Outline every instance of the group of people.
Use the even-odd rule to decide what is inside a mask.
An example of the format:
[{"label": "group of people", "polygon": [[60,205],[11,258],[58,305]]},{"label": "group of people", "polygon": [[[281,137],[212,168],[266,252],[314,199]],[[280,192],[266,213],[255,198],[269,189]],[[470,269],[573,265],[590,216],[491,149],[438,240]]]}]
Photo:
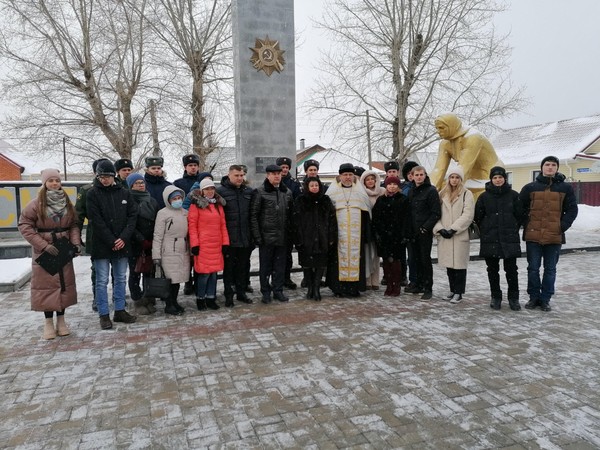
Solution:
[{"label": "group of people", "polygon": [[[302,286],[307,288],[306,297],[320,302],[322,285],[327,285],[335,297],[358,297],[362,291],[380,289],[380,270],[383,266],[384,296],[398,296],[402,292],[420,294],[423,301],[433,297],[432,239],[438,240],[438,262],[447,269],[449,292],[446,299],[456,305],[465,293],[470,241],[468,231],[473,222],[479,226],[481,237],[480,256],[485,257],[493,309],[501,309],[502,295],[499,262],[503,260],[508,285],[507,298],[512,310],[520,310],[517,259],[521,254],[519,230],[522,225],[527,250],[529,307],[549,311],[563,235],[578,215],[574,192],[559,170],[559,159],[550,156],[543,159],[539,176],[517,193],[511,189],[505,169],[499,165],[491,170],[483,193],[476,198],[465,186],[464,171],[459,165],[449,170],[441,191],[431,184],[425,168],[410,160],[401,167],[397,161],[386,162],[384,182],[374,170],[361,170],[349,163],[340,165],[338,178],[328,187],[320,181],[318,160],[304,161],[305,178],[301,184],[291,176],[292,160],[284,156],[265,168],[265,180],[254,189],[247,184],[245,166],[233,164],[217,186],[209,172],[199,172],[199,158],[194,153],[183,157],[184,175],[172,184],[165,179],[161,157],[147,157],[145,174],[134,173],[132,161],[99,159],[93,163],[94,181],[80,189],[75,206],[62,189],[60,173],[54,169],[43,170],[40,194],[22,210],[18,228],[33,247],[32,310],[45,312],[44,340],[70,334],[64,318],[65,309],[78,301],[73,266],[70,260],[51,276],[35,261],[41,254],[58,255],[57,239],[66,238],[72,245],[75,256],[84,252],[80,233],[87,219],[85,250],[92,260],[93,309],[98,312],[101,329],[111,329],[114,322],[133,323],[137,317],[126,310],[126,289],[128,285],[137,316],[156,313],[156,299],[146,295],[143,281],[162,276],[170,281],[169,294],[163,297],[165,314],[178,315],[185,313],[177,298],[182,284],[186,295],[195,294],[197,310],[217,309],[217,274],[222,271],[225,307],[234,307],[234,301],[251,304],[250,260],[253,250],[258,246],[261,301],[265,303],[289,301],[283,289],[296,289],[290,275],[294,245],[303,271]],[[113,318],[111,322],[108,283],[112,282]]]}]

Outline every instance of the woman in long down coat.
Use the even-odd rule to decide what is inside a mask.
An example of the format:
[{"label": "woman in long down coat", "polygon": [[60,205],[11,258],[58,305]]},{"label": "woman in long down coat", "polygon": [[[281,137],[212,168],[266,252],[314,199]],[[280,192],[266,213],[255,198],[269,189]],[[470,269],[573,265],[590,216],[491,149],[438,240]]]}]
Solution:
[{"label": "woman in long down coat", "polygon": [[[192,191],[191,196],[191,203],[188,218],[190,238],[190,244],[194,258],[194,269],[197,274],[197,284],[196,288],[197,306],[199,310],[208,308],[215,310],[220,309],[216,302],[216,295],[217,273],[223,270],[224,266],[223,247],[230,245],[226,224],[225,213],[223,208],[225,201],[216,191],[213,180],[207,177],[201,181],[199,189]],[[225,305],[233,308],[233,299]]]},{"label": "woman in long down coat", "polygon": [[[77,303],[77,295],[74,271],[72,261],[65,265],[62,269],[62,281],[60,272],[52,276],[35,261],[44,251],[52,255],[58,255],[58,249],[52,245],[54,230],[56,238],[65,237],[81,251],[80,231],[77,225],[74,208],[68,196],[62,188],[59,172],[55,169],[44,169],[42,173],[42,186],[37,197],[26,205],[21,214],[18,227],[21,234],[32,246],[31,310],[44,312],[45,320],[43,339],[53,339],[57,336],[66,336],[71,333],[65,322],[64,314],[66,308]],[[56,312],[56,329],[54,323],[54,312]]]},{"label": "woman in long down coat", "polygon": [[478,198],[475,208],[475,222],[480,226],[480,256],[485,258],[491,294],[490,308],[497,310],[501,310],[502,292],[500,285],[499,263],[502,258],[508,286],[507,296],[511,310],[517,311],[521,309],[519,302],[519,289],[517,259],[521,254],[519,231],[520,225],[523,218],[523,206],[516,191],[512,190],[507,181],[507,174],[504,168],[497,166],[490,169],[490,182],[486,183],[485,190]]},{"label": "woman in long down coat", "polygon": [[298,251],[299,264],[303,267],[305,281],[308,289],[306,297],[317,301],[321,300],[320,284],[323,273],[328,263],[328,255],[337,248],[337,225],[336,212],[330,198],[324,194],[324,187],[318,177],[307,177],[303,183],[303,192],[294,202],[293,218],[292,222],[294,227],[294,242]]},{"label": "woman in long down coat", "polygon": [[152,247],[152,258],[154,262],[160,264],[166,277],[171,279],[171,290],[169,298],[165,299],[166,305],[165,314],[178,315],[183,314],[184,309],[177,301],[180,284],[188,281],[190,274],[190,257],[188,239],[188,222],[187,218],[188,212],[182,208],[185,193],[174,185],[168,185],[163,192],[163,200],[166,206],[160,210],[156,216]]},{"label": "woman in long down coat", "polygon": [[438,264],[447,268],[447,275],[449,280],[450,294],[446,297],[453,304],[459,303],[462,299],[466,286],[467,267],[470,259],[470,245],[468,229],[473,220],[474,214],[474,197],[471,191],[464,187],[464,173],[461,166],[448,170],[448,178],[444,187],[440,192],[441,212],[441,217],[434,227],[433,231],[438,240]]},{"label": "woman in long down coat", "polygon": [[[380,263],[376,243],[372,240],[365,243],[365,267],[366,273],[366,289],[379,290],[379,283]],[[373,208],[378,198],[386,193],[386,189],[381,186],[381,180],[379,174],[371,170],[367,170],[360,175],[360,180],[364,187]]]},{"label": "woman in long down coat", "polygon": [[378,254],[383,260],[383,268],[387,286],[384,295],[389,296],[399,296],[401,288],[400,284],[402,276],[402,262],[405,249],[403,243],[408,234],[406,228],[408,224],[410,214],[407,197],[402,194],[399,188],[400,184],[399,177],[390,176],[385,178],[385,195],[378,198],[372,212],[372,222]]}]

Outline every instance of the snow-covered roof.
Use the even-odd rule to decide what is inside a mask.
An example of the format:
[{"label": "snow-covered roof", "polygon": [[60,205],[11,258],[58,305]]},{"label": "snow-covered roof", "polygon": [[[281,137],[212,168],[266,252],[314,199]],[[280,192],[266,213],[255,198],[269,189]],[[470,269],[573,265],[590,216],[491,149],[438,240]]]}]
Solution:
[{"label": "snow-covered roof", "polygon": [[[319,174],[321,177],[334,176],[339,174],[339,168],[341,164],[348,163],[361,167],[368,168],[368,163],[357,159],[335,149],[330,148],[318,151],[311,155],[310,154],[310,159],[316,159],[319,163]],[[297,173],[300,178],[305,175],[303,164],[298,162]],[[380,174],[386,173],[376,168],[371,169]]]},{"label": "snow-covered roof", "polygon": [[577,153],[583,152],[600,138],[600,115],[590,116],[505,130],[495,133],[490,139],[498,155],[506,166],[537,164],[546,156],[553,155],[562,160],[574,159]]},{"label": "snow-covered roof", "polygon": [[1,153],[11,160],[24,168],[22,175],[22,177],[27,177],[40,174],[43,169],[52,167],[62,171],[63,165],[64,163],[62,157],[44,154],[43,157],[31,155],[25,152],[20,151],[15,147],[6,141],[0,139],[0,153]]}]

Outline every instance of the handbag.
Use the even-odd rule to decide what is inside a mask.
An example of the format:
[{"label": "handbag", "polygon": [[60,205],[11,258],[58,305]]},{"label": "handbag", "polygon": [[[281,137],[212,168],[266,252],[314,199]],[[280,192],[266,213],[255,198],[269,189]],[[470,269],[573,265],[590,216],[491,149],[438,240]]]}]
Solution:
[{"label": "handbag", "polygon": [[154,277],[144,277],[143,285],[144,287],[144,297],[150,297],[166,299],[170,296],[171,284],[171,279],[165,277],[164,271],[160,265],[156,265],[154,272]]},{"label": "handbag", "polygon": [[480,239],[480,230],[478,226],[475,222],[473,222],[469,225],[468,230],[469,240],[475,240]]},{"label": "handbag", "polygon": [[52,255],[44,251],[35,261],[47,272],[51,275],[54,275],[60,272],[62,268],[72,260],[77,252],[77,246],[73,245],[66,237],[56,238],[56,236],[53,232],[53,238],[52,245],[58,249],[59,253],[56,255]]},{"label": "handbag", "polygon": [[134,269],[134,273],[140,273],[144,274],[146,273],[150,273],[152,270],[153,263],[151,255],[150,255],[143,251],[141,255],[137,257],[136,262]]}]

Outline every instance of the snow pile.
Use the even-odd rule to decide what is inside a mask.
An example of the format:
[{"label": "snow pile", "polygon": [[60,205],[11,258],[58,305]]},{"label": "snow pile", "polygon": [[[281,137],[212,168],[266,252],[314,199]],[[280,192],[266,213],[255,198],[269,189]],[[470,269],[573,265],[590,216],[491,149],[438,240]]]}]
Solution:
[{"label": "snow pile", "polygon": [[574,222],[570,231],[581,231],[600,232],[600,206],[591,206],[580,204],[578,206],[579,210],[577,218]]},{"label": "snow pile", "polygon": [[0,283],[15,283],[28,273],[31,271],[31,258],[19,258],[17,259],[0,259]]}]

